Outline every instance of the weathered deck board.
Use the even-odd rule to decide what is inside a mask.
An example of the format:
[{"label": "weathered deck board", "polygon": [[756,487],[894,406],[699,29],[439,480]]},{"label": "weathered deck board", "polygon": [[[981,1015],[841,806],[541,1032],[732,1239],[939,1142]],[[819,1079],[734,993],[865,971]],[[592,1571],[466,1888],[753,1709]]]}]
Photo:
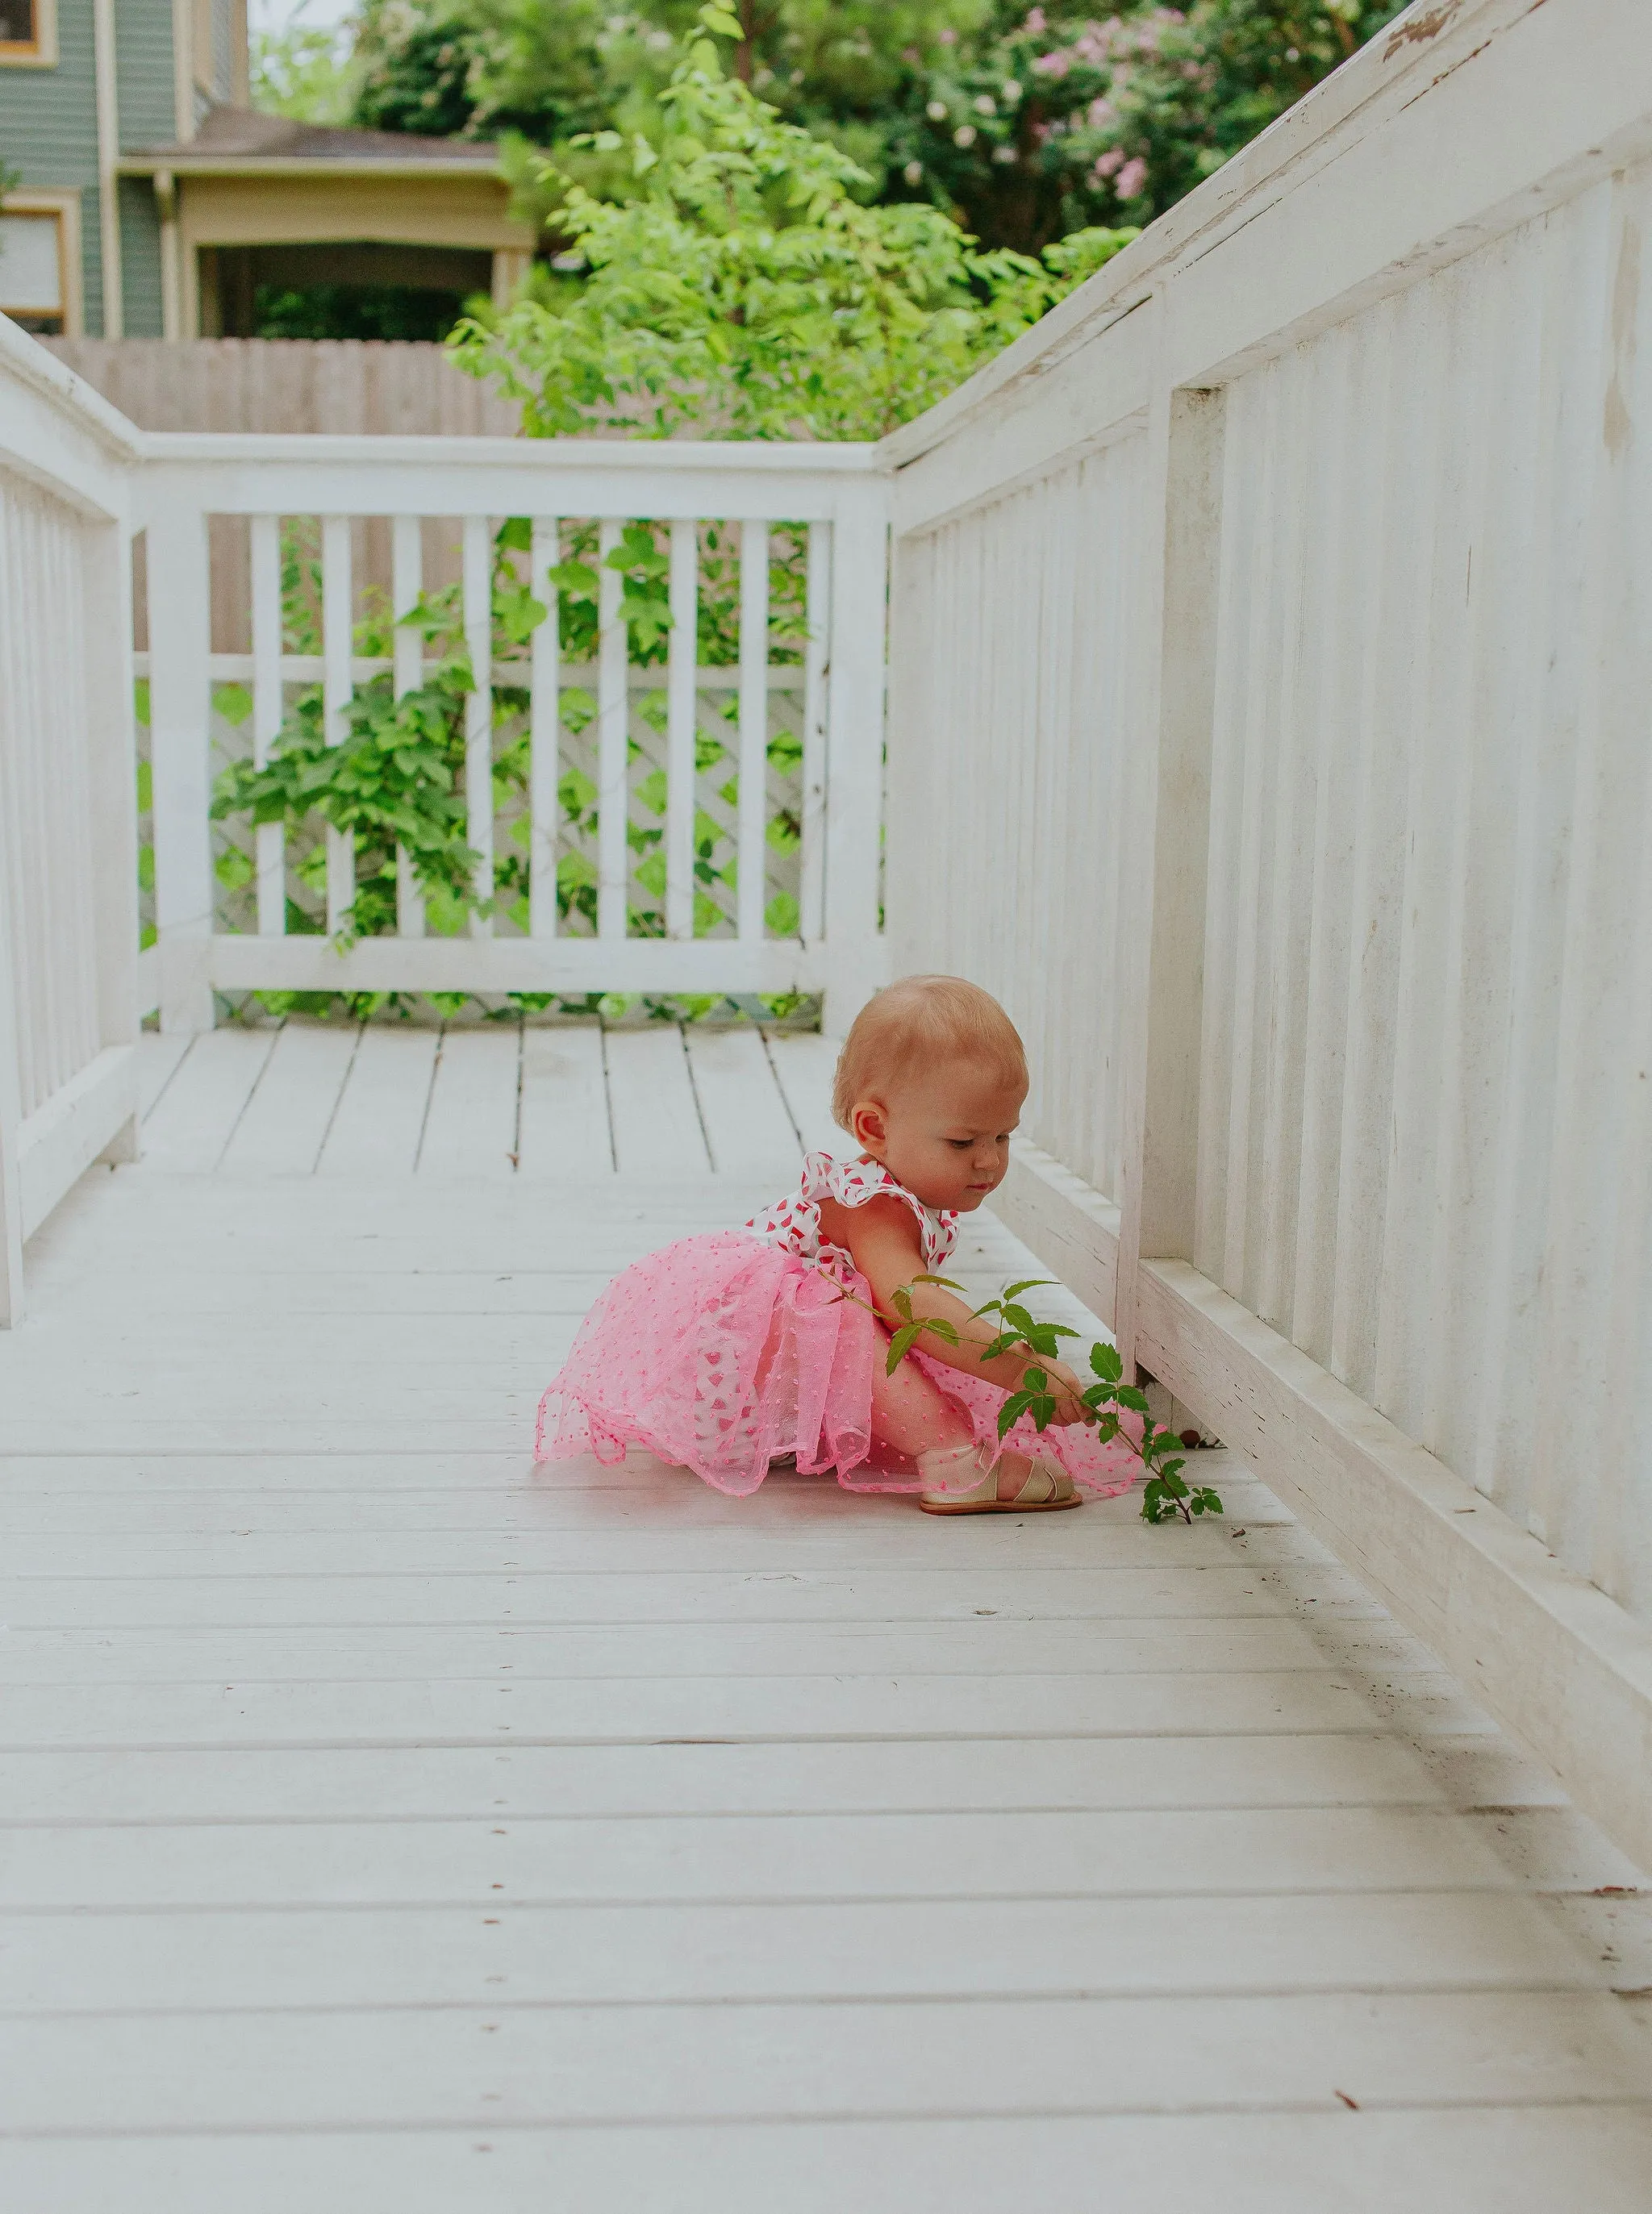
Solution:
[{"label": "weathered deck board", "polygon": [[[1022,2201],[1172,2208],[1641,2211],[1652,2144],[1652,2046],[1619,1986],[1647,1980],[1633,1871],[1258,1483],[1222,1466],[1226,1524],[1149,1531],[1126,1498],[1068,1516],[933,1524],[905,1502],[785,1477],[736,1501],[644,1460],[535,1476],[527,1454],[534,1400],[607,1272],[669,1236],[735,1222],[780,1188],[823,1129],[829,1051],[811,1040],[584,1031],[449,1031],[339,1032],[325,1045],[292,1026],[148,1053],[156,1151],[139,1167],[88,1178],[30,1249],[36,1318],[0,1348],[0,2196],[25,2211],[115,2203],[138,2214],[322,2207],[703,2214],[979,2213]],[[985,1292],[1026,1256],[984,1217],[960,1244],[959,1270]]]}]

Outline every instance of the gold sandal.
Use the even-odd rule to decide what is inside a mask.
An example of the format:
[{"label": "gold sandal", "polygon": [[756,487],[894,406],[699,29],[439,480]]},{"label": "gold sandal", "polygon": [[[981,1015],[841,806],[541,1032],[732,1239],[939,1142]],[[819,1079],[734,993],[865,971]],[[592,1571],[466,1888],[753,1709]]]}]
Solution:
[{"label": "gold sandal", "polygon": [[[989,1458],[988,1448],[969,1446],[920,1453],[917,1466],[927,1486],[918,1500],[922,1511],[940,1514],[1041,1512],[1079,1507],[1084,1502],[1065,1468],[1042,1455],[1032,1459],[1019,1492],[1011,1499],[999,1496],[999,1463]],[[945,1479],[985,1468],[985,1473],[968,1489],[945,1489]]]}]

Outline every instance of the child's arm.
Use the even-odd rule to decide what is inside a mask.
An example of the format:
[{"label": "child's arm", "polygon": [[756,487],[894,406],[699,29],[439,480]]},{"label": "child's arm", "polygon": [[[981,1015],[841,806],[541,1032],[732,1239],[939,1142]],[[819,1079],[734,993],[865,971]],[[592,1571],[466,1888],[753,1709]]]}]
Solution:
[{"label": "child's arm", "polygon": [[1036,1365],[1047,1373],[1058,1404],[1054,1421],[1062,1426],[1085,1419],[1078,1402],[1083,1386],[1079,1378],[1062,1364],[1013,1350],[988,1361],[982,1355],[1001,1331],[990,1319],[975,1318],[964,1302],[937,1285],[915,1282],[915,1278],[927,1273],[915,1217],[907,1204],[894,1198],[878,1198],[852,1209],[829,1199],[821,1202],[823,1235],[847,1250],[871,1287],[874,1305],[891,1329],[899,1325],[892,1294],[909,1286],[912,1318],[944,1319],[958,1330],[959,1342],[955,1348],[932,1333],[923,1332],[916,1342],[929,1358],[980,1377],[1008,1392],[1019,1388],[1025,1367]]}]

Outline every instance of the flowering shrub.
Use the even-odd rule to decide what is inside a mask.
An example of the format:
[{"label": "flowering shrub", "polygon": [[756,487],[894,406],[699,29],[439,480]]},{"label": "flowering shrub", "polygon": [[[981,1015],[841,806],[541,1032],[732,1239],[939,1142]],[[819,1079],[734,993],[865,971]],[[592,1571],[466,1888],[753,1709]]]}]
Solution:
[{"label": "flowering shrub", "polygon": [[1401,0],[1191,0],[1187,7],[1133,4],[1101,18],[1019,1],[995,8],[988,28],[973,39],[945,42],[916,93],[896,158],[907,188],[960,210],[969,229],[1032,251],[1062,232],[1098,223],[1146,223],[1198,184],[1398,13]]}]

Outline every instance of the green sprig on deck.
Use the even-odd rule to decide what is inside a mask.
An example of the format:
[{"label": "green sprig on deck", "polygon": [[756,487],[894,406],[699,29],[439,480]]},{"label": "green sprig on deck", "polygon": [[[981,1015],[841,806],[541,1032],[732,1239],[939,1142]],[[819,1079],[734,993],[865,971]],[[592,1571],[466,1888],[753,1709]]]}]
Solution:
[{"label": "green sprig on deck", "polygon": [[[1215,1488],[1188,1482],[1184,1443],[1176,1433],[1154,1424],[1144,1391],[1123,1381],[1123,1362],[1115,1345],[1098,1341],[1090,1349],[1089,1365],[1097,1379],[1079,1398],[1102,1443],[1121,1438],[1141,1459],[1147,1476],[1141,1508],[1141,1519],[1154,1526],[1178,1516],[1185,1522],[1225,1512]],[[972,1319],[995,1318],[1001,1328],[981,1356],[988,1361],[1024,1349],[1032,1355],[1018,1389],[1008,1395],[998,1416],[998,1434],[1002,1440],[1025,1415],[1042,1434],[1054,1420],[1059,1403],[1048,1371],[1038,1363],[1059,1358],[1059,1340],[1079,1336],[1065,1324],[1037,1321],[1019,1301],[1031,1290],[1053,1284],[1053,1280],[1023,1280],[972,1312]],[[885,1369],[891,1375],[925,1333],[956,1348],[960,1339],[956,1327],[940,1318],[914,1318],[912,1312],[912,1287],[927,1283],[963,1294],[964,1286],[944,1277],[921,1274],[891,1296],[902,1322],[892,1331]],[[1121,1421],[1123,1410],[1140,1415],[1143,1428],[1139,1445]]]}]

